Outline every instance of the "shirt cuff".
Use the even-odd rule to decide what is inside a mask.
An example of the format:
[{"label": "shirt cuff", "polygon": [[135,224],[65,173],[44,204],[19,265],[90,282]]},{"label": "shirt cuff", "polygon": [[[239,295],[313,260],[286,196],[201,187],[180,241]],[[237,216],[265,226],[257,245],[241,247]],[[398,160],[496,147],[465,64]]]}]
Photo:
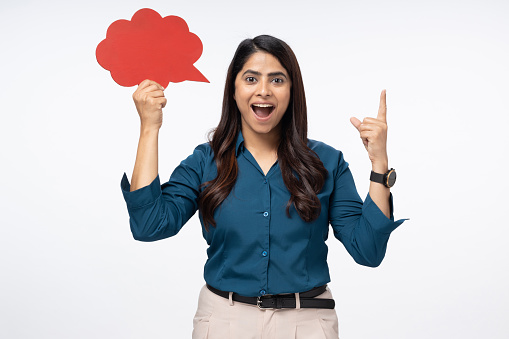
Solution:
[{"label": "shirt cuff", "polygon": [[125,172],[124,172],[121,182],[121,189],[128,208],[139,208],[152,203],[156,201],[160,196],[162,191],[161,190],[159,175],[148,185],[131,192],[130,191],[130,184]]},{"label": "shirt cuff", "polygon": [[363,214],[373,229],[381,233],[389,234],[393,231],[399,226],[407,219],[401,219],[394,222],[393,209],[393,197],[391,192],[389,199],[390,207],[390,219],[383,213],[371,198],[369,192],[363,205]]}]

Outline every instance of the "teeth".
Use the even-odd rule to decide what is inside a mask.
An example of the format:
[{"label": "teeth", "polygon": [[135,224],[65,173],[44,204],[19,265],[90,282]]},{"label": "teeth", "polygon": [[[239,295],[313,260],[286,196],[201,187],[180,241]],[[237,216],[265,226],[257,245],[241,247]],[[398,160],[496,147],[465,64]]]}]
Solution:
[{"label": "teeth", "polygon": [[269,104],[253,104],[253,106],[265,108],[269,107],[273,107],[273,105]]}]

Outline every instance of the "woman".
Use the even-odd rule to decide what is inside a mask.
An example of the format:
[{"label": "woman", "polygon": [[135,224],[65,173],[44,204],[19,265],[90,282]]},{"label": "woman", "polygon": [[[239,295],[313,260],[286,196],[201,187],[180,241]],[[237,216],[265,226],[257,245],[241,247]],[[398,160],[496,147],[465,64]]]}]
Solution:
[{"label": "woman", "polygon": [[165,105],[164,88],[149,79],[141,83],[133,96],[141,121],[141,133],[131,186],[124,173],[121,185],[130,215],[131,229],[135,240],[154,241],[175,235],[199,208],[204,237],[209,245],[204,277],[207,284],[201,291],[194,323],[193,338],[338,338],[338,325],[331,292],[326,286],[330,279],[326,260],[328,225],[332,226],[335,237],[341,241],[356,262],[369,266],[378,266],[384,256],[389,234],[404,221],[393,222],[390,188],[396,172],[388,170],[388,159],[386,150],[385,91],[381,95],[378,118],[351,119],[352,124],[358,129],[372,164],[373,173],[368,196],[363,204],[356,190],[352,176],[342,153],[327,145],[307,138],[307,117],[305,97],[301,74],[295,55],[287,44],[271,35],[244,40],[239,46],[228,69],[221,119],[209,143],[200,145],[175,169],[169,181],[161,186],[158,175],[158,134],[162,121],[162,109]]}]

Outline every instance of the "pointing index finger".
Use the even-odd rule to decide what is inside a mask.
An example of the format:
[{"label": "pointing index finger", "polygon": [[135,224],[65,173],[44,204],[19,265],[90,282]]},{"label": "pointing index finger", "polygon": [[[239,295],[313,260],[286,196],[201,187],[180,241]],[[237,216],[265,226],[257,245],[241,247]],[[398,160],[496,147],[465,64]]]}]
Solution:
[{"label": "pointing index finger", "polygon": [[386,91],[385,89],[381,91],[379,108],[378,112],[377,119],[382,121],[385,122],[386,122],[387,107],[386,102]]}]

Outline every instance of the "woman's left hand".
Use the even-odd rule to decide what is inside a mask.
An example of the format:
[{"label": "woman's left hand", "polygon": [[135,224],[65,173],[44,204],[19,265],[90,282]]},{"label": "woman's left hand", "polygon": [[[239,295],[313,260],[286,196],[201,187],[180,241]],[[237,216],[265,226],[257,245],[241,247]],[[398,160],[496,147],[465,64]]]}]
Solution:
[{"label": "woman's left hand", "polygon": [[376,167],[386,171],[388,164],[388,159],[386,146],[387,142],[387,128],[386,115],[387,111],[386,100],[386,89],[381,92],[378,114],[376,118],[365,118],[362,122],[353,116],[350,121],[359,132],[363,143],[368,153],[369,158],[374,168]]}]

